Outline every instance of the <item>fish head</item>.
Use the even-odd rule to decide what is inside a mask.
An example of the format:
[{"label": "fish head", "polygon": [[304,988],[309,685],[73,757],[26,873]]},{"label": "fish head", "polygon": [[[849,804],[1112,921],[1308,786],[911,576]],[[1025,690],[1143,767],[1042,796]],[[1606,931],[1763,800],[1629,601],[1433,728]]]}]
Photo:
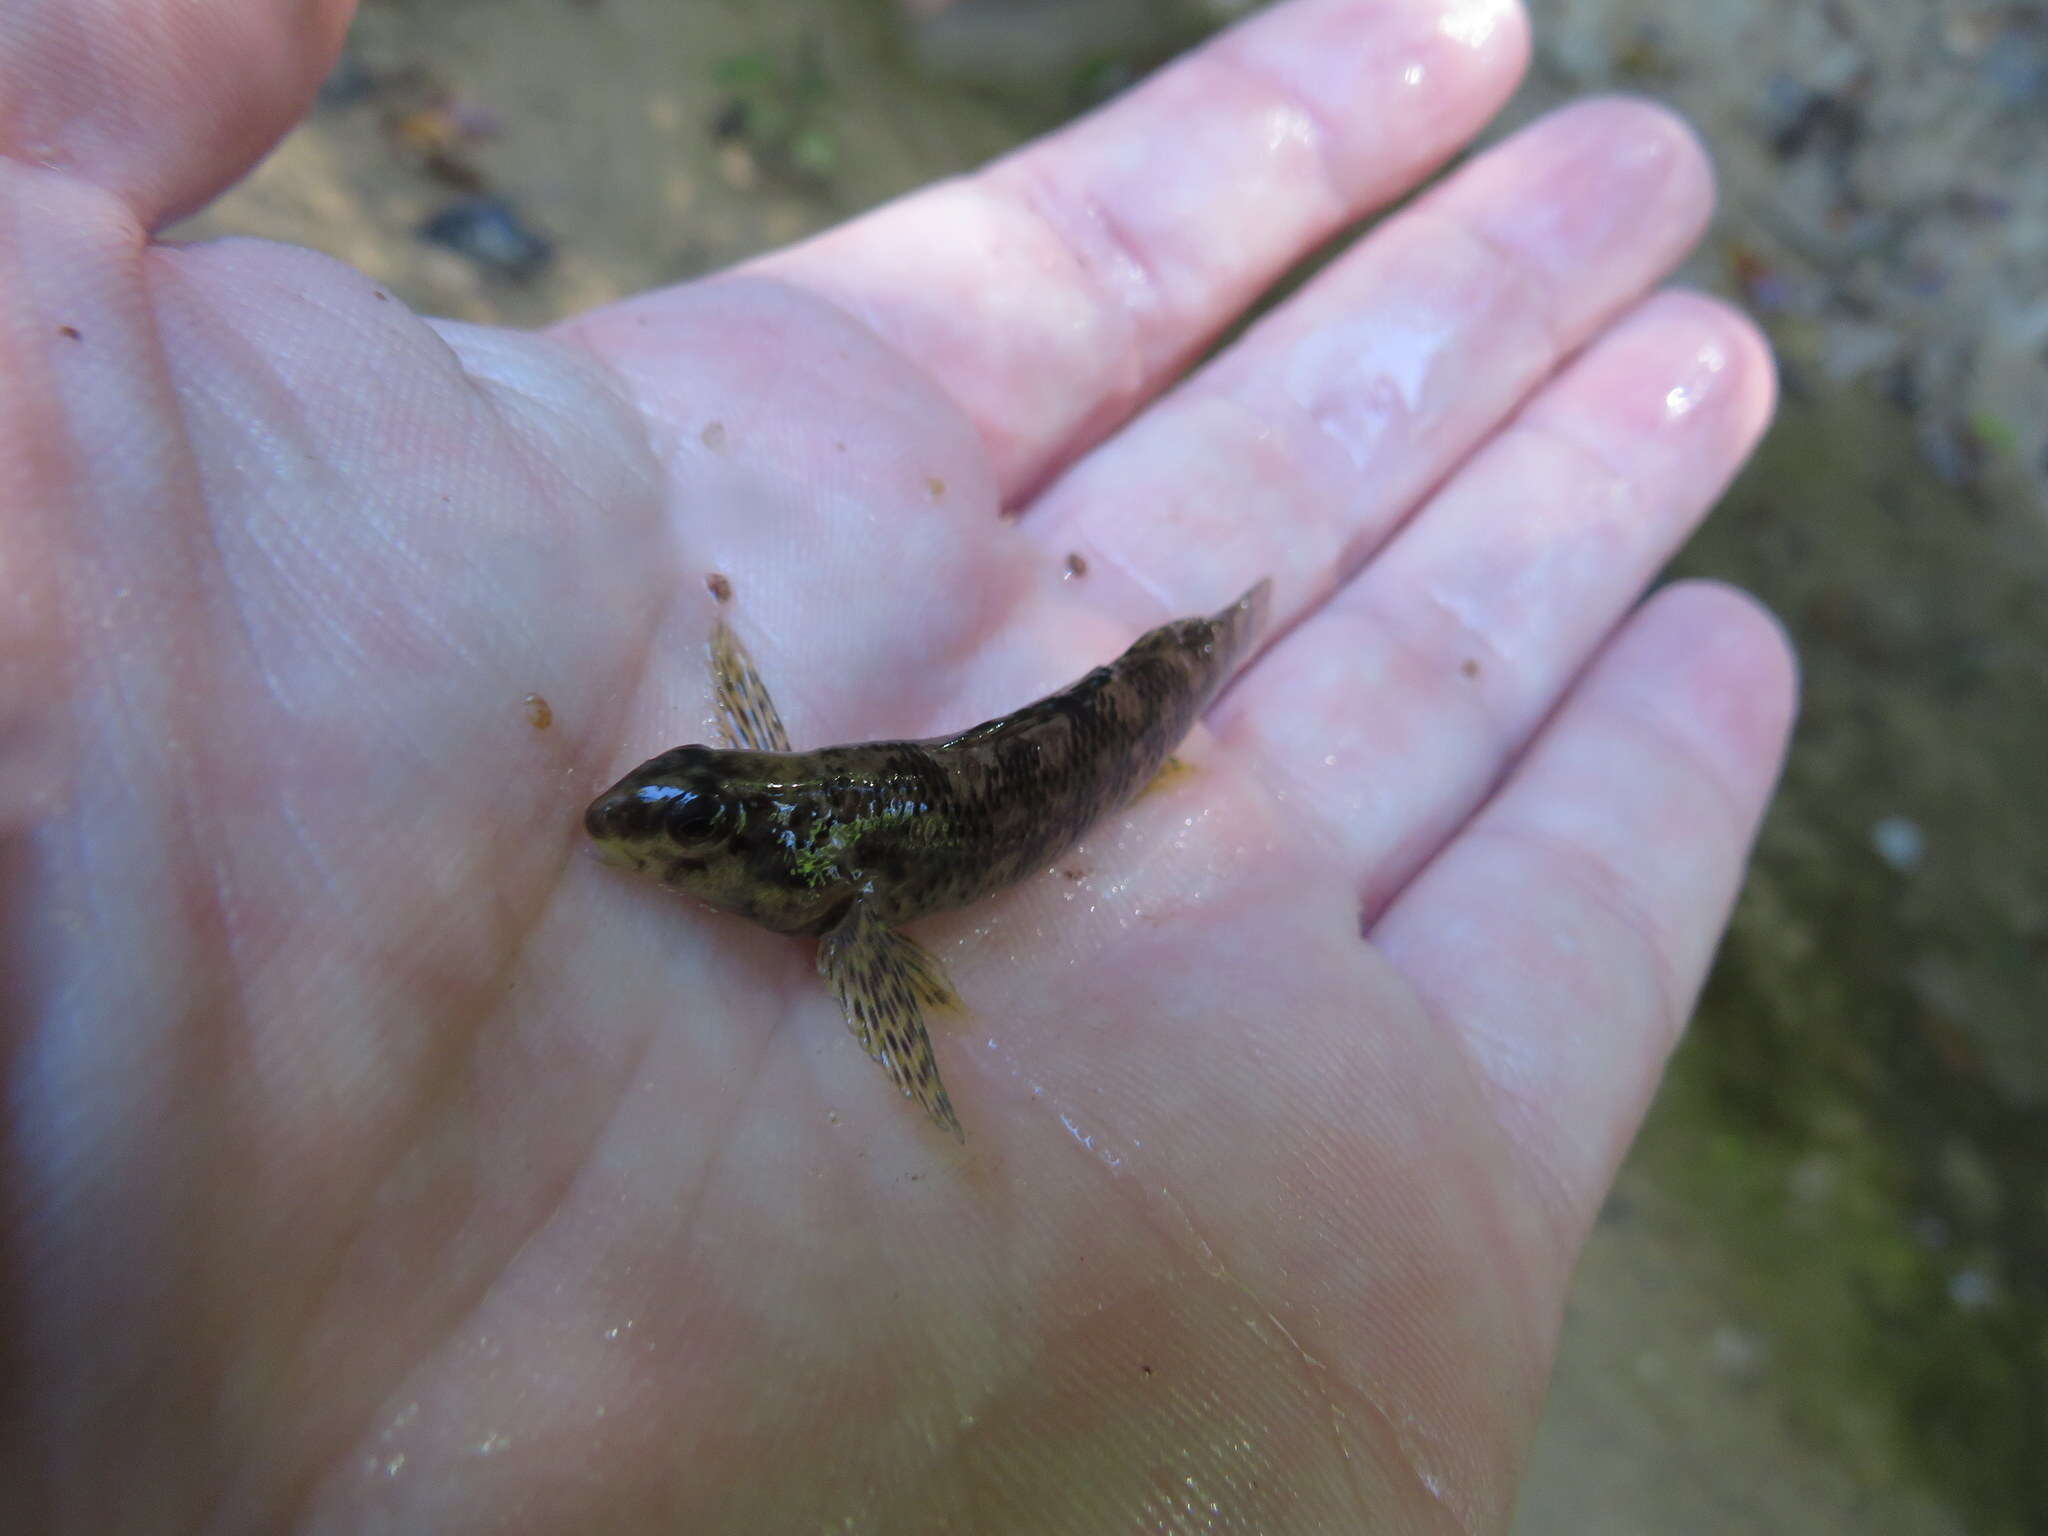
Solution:
[{"label": "fish head", "polygon": [[779,932],[814,932],[829,924],[855,893],[832,859],[818,857],[812,841],[798,838],[791,825],[807,820],[783,755],[689,745],[673,749],[641,765],[592,801],[585,813],[584,825],[604,862],[636,870],[723,911],[736,913]]}]

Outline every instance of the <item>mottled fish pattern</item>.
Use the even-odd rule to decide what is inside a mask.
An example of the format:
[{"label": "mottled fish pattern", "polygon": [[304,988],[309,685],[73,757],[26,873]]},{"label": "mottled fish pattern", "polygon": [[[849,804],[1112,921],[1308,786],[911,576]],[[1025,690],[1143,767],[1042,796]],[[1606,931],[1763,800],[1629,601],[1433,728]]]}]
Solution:
[{"label": "mottled fish pattern", "polygon": [[590,803],[584,825],[609,859],[776,931],[820,938],[818,966],[859,1043],[948,1133],[963,1135],[931,1048],[924,1017],[961,1006],[937,961],[898,929],[919,916],[965,905],[1050,866],[1099,818],[1146,787],[1241,662],[1262,625],[1270,584],[1263,581],[1213,617],[1177,620],[1143,634],[1121,657],[1036,703],[950,736],[919,741],[884,741],[795,752],[758,670],[721,614],[711,639],[715,700],[728,747],[682,746],[643,763]]}]

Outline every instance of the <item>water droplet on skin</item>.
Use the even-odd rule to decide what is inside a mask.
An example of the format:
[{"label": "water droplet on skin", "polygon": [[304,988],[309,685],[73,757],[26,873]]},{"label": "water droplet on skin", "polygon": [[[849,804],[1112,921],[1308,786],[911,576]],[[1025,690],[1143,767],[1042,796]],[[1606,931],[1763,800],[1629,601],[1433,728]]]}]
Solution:
[{"label": "water droplet on skin", "polygon": [[1456,327],[1419,291],[1398,315],[1379,315],[1373,324],[1322,328],[1295,346],[1287,358],[1283,385],[1290,399],[1362,469],[1372,468],[1382,443],[1425,427],[1430,414],[1429,388],[1436,365],[1444,356]]},{"label": "water droplet on skin", "polygon": [[1894,815],[1881,818],[1871,829],[1871,841],[1876,851],[1893,869],[1905,873],[1917,869],[1923,860],[1925,848],[1924,835],[1919,825],[1908,817]]},{"label": "water droplet on skin", "polygon": [[1693,412],[1712,394],[1718,377],[1727,367],[1727,355],[1717,346],[1710,344],[1699,348],[1685,377],[1667,391],[1664,398],[1664,413],[1667,420],[1676,420]]},{"label": "water droplet on skin", "polygon": [[1452,6],[1445,10],[1437,24],[1439,34],[1453,41],[1475,49],[1485,46],[1493,37],[1511,4],[1511,0],[1469,0],[1466,4]]},{"label": "water droplet on skin", "polygon": [[1309,146],[1314,144],[1316,136],[1313,122],[1306,113],[1291,107],[1277,107],[1267,113],[1264,122],[1265,145],[1268,151],[1276,151],[1289,144]]}]

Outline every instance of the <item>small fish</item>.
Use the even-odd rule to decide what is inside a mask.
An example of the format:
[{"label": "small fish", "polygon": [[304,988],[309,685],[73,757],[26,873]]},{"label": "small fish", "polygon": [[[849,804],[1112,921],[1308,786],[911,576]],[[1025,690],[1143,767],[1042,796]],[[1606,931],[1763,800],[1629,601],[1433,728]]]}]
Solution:
[{"label": "small fish", "polygon": [[776,932],[819,937],[818,967],[863,1049],[951,1135],[965,1139],[934,1059],[924,1016],[962,1006],[937,961],[899,928],[925,914],[963,906],[1054,864],[1099,816],[1127,802],[1170,765],[1170,755],[1235,670],[1263,623],[1271,583],[1262,581],[1214,617],[1182,619],[1150,630],[1114,661],[1034,704],[948,737],[794,750],[758,670],[721,613],[711,643],[717,711],[729,746],[682,745],[642,764],[590,803],[584,824],[607,858]]}]

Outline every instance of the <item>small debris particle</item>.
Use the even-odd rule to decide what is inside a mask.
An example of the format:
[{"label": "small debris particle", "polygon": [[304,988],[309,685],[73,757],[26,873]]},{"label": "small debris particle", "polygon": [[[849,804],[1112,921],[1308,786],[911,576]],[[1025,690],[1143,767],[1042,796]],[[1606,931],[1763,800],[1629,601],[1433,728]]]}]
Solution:
[{"label": "small debris particle", "polygon": [[1141,1362],[1140,1367],[1141,1374],[1148,1377],[1152,1376],[1154,1372],[1153,1368],[1149,1365]]},{"label": "small debris particle", "polygon": [[1069,552],[1065,562],[1065,579],[1077,579],[1085,577],[1088,572],[1088,563],[1079,552]]},{"label": "small debris particle", "polygon": [[750,110],[747,102],[738,98],[733,98],[725,103],[713,118],[710,129],[713,140],[721,143],[745,138],[749,128]]},{"label": "small debris particle", "polygon": [[1751,307],[1772,315],[1784,313],[1798,301],[1796,286],[1790,277],[1760,251],[1738,242],[1731,244],[1727,251],[1727,265],[1731,278]]},{"label": "small debris particle", "polygon": [[74,341],[82,341],[82,333],[77,327],[67,324],[58,326],[58,333],[67,339]]},{"label": "small debris particle", "polygon": [[550,242],[528,228],[508,203],[492,197],[467,197],[448,204],[418,227],[419,238],[464,256],[485,273],[517,282],[536,277],[554,259]]},{"label": "small debris particle", "polygon": [[938,501],[944,497],[946,490],[946,483],[942,478],[935,476],[926,476],[926,487],[932,499]]},{"label": "small debris particle", "polygon": [[842,440],[835,440],[833,444],[834,450],[837,452],[843,453],[847,451],[847,444]]},{"label": "small debris particle", "polygon": [[1925,849],[1924,835],[1919,825],[1908,817],[1894,815],[1882,818],[1872,826],[1870,835],[1873,847],[1886,864],[1900,873],[1909,873],[1918,868],[1923,861]]},{"label": "small debris particle", "polygon": [[712,421],[707,423],[700,433],[700,440],[706,448],[714,452],[720,452],[724,450],[727,438],[726,430],[722,422]]},{"label": "small debris particle", "polygon": [[1616,60],[1617,67],[1626,74],[1645,80],[1670,80],[1679,73],[1661,28],[1645,23],[1621,49]]},{"label": "small debris particle", "polygon": [[450,153],[436,151],[425,155],[422,165],[429,174],[455,191],[482,196],[487,190],[488,184],[482,173],[460,156]]},{"label": "small debris particle", "polygon": [[706,587],[717,602],[722,604],[730,600],[733,591],[729,580],[723,573],[713,572],[706,575]]},{"label": "small debris particle", "polygon": [[1835,94],[1781,75],[1766,85],[1766,113],[1770,148],[1780,160],[1789,160],[1811,151],[1838,156],[1848,153],[1863,136],[1864,124],[1861,106],[1850,94]]},{"label": "small debris particle", "polygon": [[1476,658],[1467,658],[1461,662],[1460,669],[1461,675],[1468,679],[1477,679],[1481,672],[1481,666]]},{"label": "small debris particle", "polygon": [[373,290],[373,297],[376,301],[383,302],[388,302],[389,297],[387,293],[382,290]]},{"label": "small debris particle", "polygon": [[524,699],[526,714],[530,725],[537,730],[548,730],[553,722],[553,713],[551,707],[544,697],[536,693],[529,693]]},{"label": "small debris particle", "polygon": [[1058,872],[1061,876],[1071,881],[1078,881],[1086,877],[1086,870],[1076,867],[1059,867]]}]

